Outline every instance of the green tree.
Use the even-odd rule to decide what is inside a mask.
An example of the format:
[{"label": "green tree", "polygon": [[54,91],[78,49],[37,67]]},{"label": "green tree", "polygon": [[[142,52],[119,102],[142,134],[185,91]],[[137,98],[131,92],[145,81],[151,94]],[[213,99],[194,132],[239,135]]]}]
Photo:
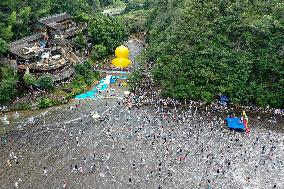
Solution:
[{"label": "green tree", "polygon": [[18,77],[15,73],[14,70],[8,67],[2,67],[0,68],[2,75],[2,77],[0,83],[0,102],[6,102],[12,100],[17,94],[17,87]]},{"label": "green tree", "polygon": [[91,85],[93,82],[96,77],[97,79],[98,74],[95,72],[93,72],[92,67],[89,62],[90,61],[86,61],[82,64],[77,64],[75,67],[75,71],[76,75],[75,75],[78,81],[81,81],[78,83],[84,83],[88,85]]},{"label": "green tree", "polygon": [[75,46],[82,51],[85,47],[86,49],[87,43],[87,42],[86,38],[81,31],[76,37],[75,40]]},{"label": "green tree", "polygon": [[33,75],[29,74],[25,74],[23,78],[26,85],[31,86],[35,85],[36,83],[36,79]]},{"label": "green tree", "polygon": [[105,46],[101,45],[95,45],[92,50],[91,53],[91,54],[90,58],[94,61],[99,60],[101,59],[107,55],[107,48]]},{"label": "green tree", "polygon": [[12,26],[10,25],[6,27],[4,26],[0,28],[0,38],[4,39],[6,41],[10,41],[12,38],[14,34],[12,31]]},{"label": "green tree", "polygon": [[89,67],[85,65],[87,64],[77,64],[75,67],[75,72],[77,75],[86,76],[84,75],[89,75],[90,71],[88,68]]},{"label": "green tree", "polygon": [[241,3],[238,1],[223,1],[211,0],[206,2],[202,1],[185,0],[167,1],[157,0],[155,5],[155,9],[149,17],[147,24],[149,31],[149,35],[147,39],[149,46],[147,53],[148,60],[155,62],[152,72],[156,82],[162,89],[164,95],[180,99],[202,99],[206,101],[212,101],[217,94],[222,94],[229,95],[233,102],[240,104],[255,103],[262,106],[268,104],[275,107],[279,107],[283,106],[284,98],[282,78],[284,78],[284,68],[282,46],[284,39],[284,20],[283,14],[284,8],[283,4],[280,0],[270,1],[244,1]]},{"label": "green tree", "polygon": [[91,18],[89,14],[82,12],[84,13],[81,13],[73,18],[75,19],[74,20],[79,23],[88,23]]},{"label": "green tree", "polygon": [[16,11],[14,11],[9,15],[7,24],[11,26],[13,26],[16,22],[17,18],[17,14]]},{"label": "green tree", "polygon": [[107,49],[107,53],[109,53],[113,52],[115,48],[121,44],[127,37],[127,31],[126,27],[122,21],[112,17],[105,16],[100,14],[96,14],[91,21],[90,24],[88,31],[89,31],[89,35],[94,45],[102,45],[106,47]]},{"label": "green tree", "polygon": [[5,80],[0,83],[0,101],[2,102],[6,102],[11,100],[16,96],[17,92],[16,88],[17,86],[17,82],[14,80]]},{"label": "green tree", "polygon": [[6,52],[8,49],[8,45],[6,41],[1,38],[0,39],[0,56],[5,53],[6,53]]},{"label": "green tree", "polygon": [[51,77],[52,76],[44,75],[40,77],[37,81],[37,86],[40,86],[38,87],[44,90],[52,90],[54,87],[53,81]]},{"label": "green tree", "polygon": [[14,34],[14,38],[21,38],[27,36],[31,34],[31,30],[29,25],[30,19],[31,21],[32,12],[31,7],[25,7],[20,10],[20,11],[17,15],[17,19],[15,23],[13,25],[12,30]]}]

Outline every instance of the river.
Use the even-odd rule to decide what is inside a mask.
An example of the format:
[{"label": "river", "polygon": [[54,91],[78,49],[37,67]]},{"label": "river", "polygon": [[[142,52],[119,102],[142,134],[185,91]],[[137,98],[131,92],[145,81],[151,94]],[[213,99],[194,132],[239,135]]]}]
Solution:
[{"label": "river", "polygon": [[[283,173],[284,138],[282,130],[271,129],[278,124],[264,120],[252,120],[251,125],[252,130],[250,136],[227,129],[221,120],[224,118],[222,114],[210,115],[206,112],[194,112],[195,107],[185,110],[181,110],[180,114],[166,116],[159,114],[153,105],[137,108],[130,108],[122,104],[123,92],[127,89],[113,85],[111,91],[115,96],[93,100],[75,101],[65,105],[37,111],[21,111],[18,116],[13,112],[5,114],[11,124],[5,126],[1,125],[2,131],[7,134],[1,136],[7,138],[7,144],[1,145],[0,158],[0,186],[5,189],[16,188],[38,189],[47,188],[63,188],[64,182],[70,189],[82,188],[80,189],[141,188],[206,188],[209,184],[213,188],[247,189],[266,188],[284,188]],[[133,59],[142,52],[143,44],[137,38],[131,37],[126,44],[130,48],[132,61],[137,64]],[[92,112],[97,112],[103,119],[97,120],[92,117]],[[6,161],[10,160],[11,165]]]}]

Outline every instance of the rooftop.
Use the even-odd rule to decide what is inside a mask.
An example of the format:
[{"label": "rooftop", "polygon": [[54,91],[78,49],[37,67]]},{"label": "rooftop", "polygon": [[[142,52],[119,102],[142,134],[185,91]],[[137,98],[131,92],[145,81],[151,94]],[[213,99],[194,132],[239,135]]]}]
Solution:
[{"label": "rooftop", "polygon": [[11,43],[10,44],[9,50],[14,54],[15,54],[20,57],[25,59],[29,59],[35,56],[36,48],[34,52],[28,52],[28,49],[25,50],[27,51],[24,51],[26,47],[30,48],[34,47],[34,42],[40,39],[41,38],[41,34],[40,33],[15,41]]},{"label": "rooftop", "polygon": [[41,18],[39,21],[39,23],[41,23],[53,29],[63,29],[63,25],[59,23],[58,22],[69,19],[73,18],[72,17],[70,14],[66,13],[60,13],[62,14],[58,14],[47,17]]},{"label": "rooftop", "polygon": [[87,26],[85,25],[80,26],[82,27],[72,27],[66,30],[65,33],[65,37],[67,38],[73,36],[78,33],[82,31],[83,30],[87,29]]},{"label": "rooftop", "polygon": [[[85,25],[76,26],[71,24],[72,25],[69,24],[67,28],[64,28],[64,26],[61,22],[68,19],[71,19],[72,17],[70,14],[66,13],[60,13],[62,14],[57,14],[52,16],[41,18],[38,22],[46,26],[54,29],[51,33],[49,37],[51,37],[47,40],[47,44],[52,46],[55,45],[64,46],[69,44],[72,43],[72,39],[67,39],[75,35],[88,27],[85,23]],[[45,48],[40,48],[38,45],[40,44],[35,44],[35,42],[39,42],[42,37],[42,33],[37,33],[33,35],[28,37],[26,37],[21,39],[10,43],[9,51],[14,54],[21,58],[26,60],[30,59],[34,57],[41,52],[45,50]],[[58,38],[58,35],[63,36]]]}]

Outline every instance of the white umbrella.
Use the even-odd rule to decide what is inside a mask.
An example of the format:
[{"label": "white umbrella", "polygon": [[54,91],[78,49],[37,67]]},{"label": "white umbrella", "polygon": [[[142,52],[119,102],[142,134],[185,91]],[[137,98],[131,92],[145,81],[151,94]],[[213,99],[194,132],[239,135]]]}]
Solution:
[{"label": "white umbrella", "polygon": [[92,117],[95,119],[97,119],[101,117],[96,111],[95,113],[93,113]]},{"label": "white umbrella", "polygon": [[124,91],[124,95],[129,95],[131,93],[128,91]]}]

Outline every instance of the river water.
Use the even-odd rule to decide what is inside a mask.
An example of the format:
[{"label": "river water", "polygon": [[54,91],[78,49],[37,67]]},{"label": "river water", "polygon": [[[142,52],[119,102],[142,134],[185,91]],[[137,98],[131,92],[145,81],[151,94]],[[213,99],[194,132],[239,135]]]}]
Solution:
[{"label": "river water", "polygon": [[[283,167],[284,143],[283,131],[272,127],[284,126],[282,123],[265,120],[252,120],[250,124],[252,129],[250,137],[243,133],[228,130],[222,122],[223,116],[206,112],[194,112],[195,107],[172,114],[170,109],[167,115],[159,114],[155,106],[148,106],[137,108],[130,108],[122,104],[123,91],[127,89],[112,85],[109,90],[114,95],[102,94],[103,97],[95,100],[75,101],[69,104],[38,111],[26,112],[19,112],[19,116],[12,112],[5,114],[11,124],[5,126],[1,125],[3,141],[7,141],[6,145],[1,145],[0,158],[0,188],[6,189],[15,188],[40,189],[45,188],[62,188],[66,182],[66,188],[94,189],[127,188],[179,188],[204,188],[208,187],[230,189],[284,188],[284,171]],[[131,37],[126,44],[131,50],[131,58],[136,65],[134,58],[142,52],[143,44],[137,38]],[[92,112],[97,112],[103,119],[97,120],[92,117]]]}]

